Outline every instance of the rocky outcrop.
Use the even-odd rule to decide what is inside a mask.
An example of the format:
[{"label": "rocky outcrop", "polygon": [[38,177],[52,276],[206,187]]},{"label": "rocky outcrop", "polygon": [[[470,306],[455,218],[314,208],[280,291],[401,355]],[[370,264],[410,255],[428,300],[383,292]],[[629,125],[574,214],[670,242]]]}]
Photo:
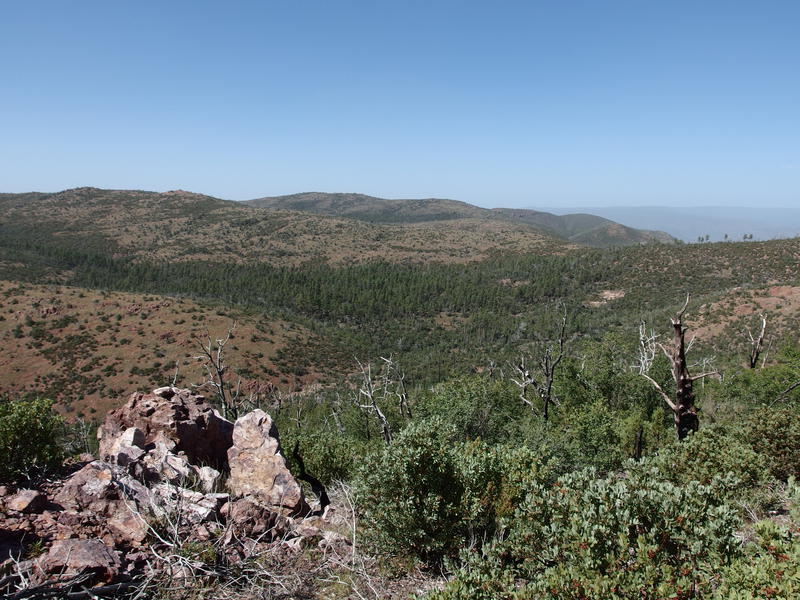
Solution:
[{"label": "rocky outcrop", "polygon": [[226,542],[238,537],[242,539],[249,538],[260,538],[266,541],[271,541],[285,537],[291,530],[292,520],[279,514],[248,498],[242,498],[225,505],[222,509],[228,528],[226,534]]},{"label": "rocky outcrop", "polygon": [[172,387],[162,387],[148,394],[136,393],[132,394],[125,405],[109,413],[98,433],[100,444],[100,458],[107,458],[119,452],[120,448],[138,447],[147,450],[159,443],[175,454],[184,453],[192,464],[210,466],[223,471],[227,465],[227,450],[232,444],[233,425],[225,419],[200,395],[193,394],[191,390]]},{"label": "rocky outcrop", "polygon": [[[0,569],[7,555],[19,556],[33,541],[44,546],[45,552],[35,559],[14,563],[16,569],[27,568],[30,582],[52,581],[56,577],[72,577],[76,585],[102,585],[141,574],[162,546],[166,556],[181,556],[174,550],[185,544],[213,544],[221,560],[233,563],[255,553],[281,548],[286,552],[314,545],[326,552],[349,543],[322,516],[306,517],[310,511],[301,488],[288,469],[275,425],[269,415],[259,409],[242,417],[233,424],[222,418],[202,397],[178,388],[160,388],[149,394],[133,394],[122,408],[110,413],[98,433],[101,458],[77,464],[71,475],[62,480],[44,483],[40,489],[0,489]],[[164,559],[157,561],[175,577],[192,576],[186,560],[173,564]],[[228,472],[227,491],[223,479]]]},{"label": "rocky outcrop", "polygon": [[235,423],[233,433],[233,445],[228,451],[228,462],[230,469],[228,485],[234,496],[249,496],[268,507],[289,516],[294,516],[307,513],[309,509],[300,486],[287,467],[286,460],[282,453],[277,430],[270,416],[261,410],[256,410],[240,418]]}]

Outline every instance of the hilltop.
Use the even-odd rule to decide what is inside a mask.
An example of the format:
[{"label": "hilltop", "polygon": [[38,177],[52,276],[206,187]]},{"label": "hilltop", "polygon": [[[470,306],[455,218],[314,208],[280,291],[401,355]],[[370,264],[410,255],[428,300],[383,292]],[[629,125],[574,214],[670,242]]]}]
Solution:
[{"label": "hilltop", "polygon": [[584,213],[560,215],[528,209],[514,209],[504,208],[486,209],[456,200],[431,198],[425,199],[385,199],[361,194],[309,192],[290,195],[255,199],[245,202],[253,206],[275,209],[301,211],[316,214],[350,218],[371,223],[394,224],[400,223],[407,224],[475,219],[528,225],[544,233],[573,243],[595,247],[619,246],[661,242],[668,243],[676,240],[664,232],[631,228],[602,217]]},{"label": "hilltop", "polygon": [[9,240],[48,237],[60,246],[90,248],[120,256],[175,261],[207,260],[237,262],[259,262],[280,265],[322,261],[334,264],[356,264],[379,258],[394,262],[466,262],[484,259],[499,252],[564,252],[573,246],[559,238],[529,225],[463,215],[451,220],[431,220],[415,223],[380,224],[288,209],[263,208],[184,191],[159,193],[133,190],[103,190],[95,188],[78,188],[51,194],[0,194],[0,235]]}]

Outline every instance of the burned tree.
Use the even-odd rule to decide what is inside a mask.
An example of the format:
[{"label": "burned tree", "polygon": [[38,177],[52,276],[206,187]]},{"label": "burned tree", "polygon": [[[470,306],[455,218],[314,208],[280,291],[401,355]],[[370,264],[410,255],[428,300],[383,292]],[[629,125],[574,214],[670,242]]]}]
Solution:
[{"label": "burned tree", "polygon": [[[354,405],[362,411],[366,418],[370,415],[374,416],[380,426],[382,437],[387,445],[391,444],[394,434],[389,420],[384,412],[384,408],[393,405],[396,401],[401,416],[407,420],[412,418],[408,397],[405,385],[405,376],[392,358],[381,357],[382,365],[377,377],[373,379],[372,363],[363,364],[356,359],[361,372],[361,384],[353,399]],[[370,428],[367,422],[367,433]]]},{"label": "burned tree", "polygon": [[[644,327],[640,328],[641,353],[639,373],[652,384],[673,412],[677,436],[679,440],[685,439],[689,434],[699,429],[699,422],[693,388],[694,381],[716,374],[716,371],[707,372],[692,376],[689,372],[686,359],[685,328],[683,324],[683,317],[689,302],[688,294],[686,301],[676,316],[671,319],[672,330],[672,342],[669,348],[657,341],[657,336],[651,334],[650,336],[643,335]],[[663,389],[648,373],[654,354],[652,350],[657,347],[661,349],[670,362],[672,375],[675,385],[675,399],[671,398]],[[650,362],[646,362],[649,356]]]},{"label": "burned tree", "polygon": [[536,405],[528,390],[532,390],[538,398],[541,405],[541,414],[544,421],[549,421],[549,412],[551,404],[558,402],[553,390],[555,375],[558,367],[565,355],[567,315],[566,307],[564,306],[556,343],[550,343],[543,347],[536,362],[536,366],[529,366],[524,355],[513,367],[517,374],[517,378],[511,378],[512,382],[519,387],[519,398],[533,411],[538,413]]},{"label": "burned tree", "polygon": [[238,416],[241,392],[241,381],[240,377],[235,385],[230,382],[228,375],[229,368],[225,361],[224,348],[231,338],[236,327],[234,322],[228,329],[224,338],[220,338],[212,341],[210,333],[206,330],[205,335],[205,340],[201,340],[198,336],[193,336],[203,354],[194,358],[202,362],[208,378],[199,387],[205,386],[211,388],[214,392],[223,417],[230,420],[235,420]]},{"label": "burned tree", "polygon": [[757,367],[759,359],[763,350],[766,330],[767,320],[765,316],[763,314],[759,315],[761,322],[760,332],[754,336],[752,331],[747,326],[747,332],[750,342],[750,348],[748,358],[749,369],[754,369]]}]

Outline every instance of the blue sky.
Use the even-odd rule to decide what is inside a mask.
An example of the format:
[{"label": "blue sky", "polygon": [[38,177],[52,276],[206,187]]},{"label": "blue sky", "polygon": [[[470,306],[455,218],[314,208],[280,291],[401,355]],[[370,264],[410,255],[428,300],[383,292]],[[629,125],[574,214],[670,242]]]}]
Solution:
[{"label": "blue sky", "polygon": [[401,1],[160,2],[14,1],[0,3],[0,191],[56,190],[85,185],[156,190],[187,189],[234,200],[304,191],[353,191],[388,197],[451,197],[486,206],[699,205],[800,205],[800,2],[568,1],[535,2]]}]

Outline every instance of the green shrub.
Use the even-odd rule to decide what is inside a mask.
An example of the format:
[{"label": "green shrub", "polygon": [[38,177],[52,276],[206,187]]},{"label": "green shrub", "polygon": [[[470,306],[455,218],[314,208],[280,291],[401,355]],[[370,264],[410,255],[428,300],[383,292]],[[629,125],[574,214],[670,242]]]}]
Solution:
[{"label": "green shrub", "polygon": [[535,456],[524,449],[493,448],[480,441],[461,442],[456,428],[437,418],[412,424],[402,431],[390,446],[367,460],[360,473],[357,499],[368,538],[378,551],[414,556],[429,564],[437,564],[447,557],[453,557],[465,543],[480,544],[494,533],[498,515],[510,513],[522,495],[522,490],[541,476],[541,469]]},{"label": "green shrub", "polygon": [[627,475],[599,478],[593,469],[562,477],[552,486],[534,485],[512,518],[503,521],[507,532],[482,556],[471,559],[466,555],[464,565],[443,591],[431,595],[438,600],[477,598],[580,598],[584,599],[681,597],[695,585],[707,590],[713,589],[714,570],[739,553],[734,533],[740,524],[736,511],[721,502],[726,490],[736,483],[732,477],[717,477],[706,486],[695,481],[681,486],[664,480],[657,469],[646,462],[642,465],[631,464]]},{"label": "green shrub", "polygon": [[62,420],[51,411],[52,402],[44,399],[34,400],[0,400],[0,481],[16,481],[34,476],[42,472],[59,465],[64,456],[60,440],[63,429]]},{"label": "green shrub", "polygon": [[673,441],[663,447],[651,463],[663,477],[677,484],[685,484],[694,481],[704,484],[708,484],[721,474],[732,473],[739,482],[737,487],[729,490],[731,498],[750,500],[767,482],[766,460],[756,452],[738,436],[721,427],[712,426],[701,429],[682,442]]},{"label": "green shrub", "polygon": [[421,419],[438,417],[452,424],[461,439],[481,439],[489,443],[494,443],[521,437],[526,424],[531,419],[531,414],[518,397],[518,390],[508,381],[491,379],[484,376],[466,376],[439,384],[419,398],[414,406],[415,416]]},{"label": "green shrub", "polygon": [[800,413],[795,409],[786,408],[775,410],[764,409],[759,411],[742,426],[745,439],[756,453],[764,458],[770,473],[774,478],[785,481],[792,476],[796,477],[800,476]]},{"label": "green shrub", "polygon": [[[320,480],[326,486],[334,481],[349,481],[355,475],[356,469],[362,458],[369,450],[370,444],[364,441],[351,438],[329,430],[314,430],[308,433],[287,428],[286,433],[281,435],[281,442],[286,456],[292,469],[298,468],[294,463],[293,450],[295,443],[298,443],[298,448],[308,473]],[[378,439],[375,443],[382,443]]]},{"label": "green shrub", "polygon": [[756,540],[747,546],[747,553],[722,570],[720,577],[720,583],[713,597],[721,599],[735,598],[744,600],[769,599],[791,600],[800,597],[800,538],[770,521],[762,521],[755,525]]}]

